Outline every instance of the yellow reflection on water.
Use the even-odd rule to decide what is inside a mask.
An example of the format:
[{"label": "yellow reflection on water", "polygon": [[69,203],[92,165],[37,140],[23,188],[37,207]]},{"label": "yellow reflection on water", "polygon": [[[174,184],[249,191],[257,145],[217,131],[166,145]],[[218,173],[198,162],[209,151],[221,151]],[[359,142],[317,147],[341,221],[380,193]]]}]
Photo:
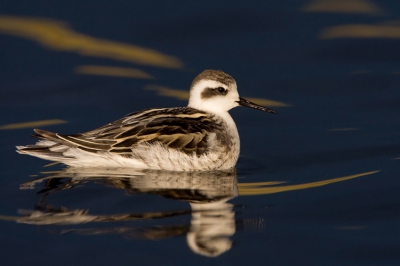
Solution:
[{"label": "yellow reflection on water", "polygon": [[156,85],[149,85],[144,88],[144,89],[149,90],[153,90],[157,91],[157,95],[171,97],[180,100],[188,100],[190,95],[189,91],[180,90],[172,89],[167,87]]},{"label": "yellow reflection on water", "polygon": [[261,98],[243,97],[246,99],[257,104],[262,105],[268,106],[271,107],[288,107],[292,105],[290,105],[282,102],[266,99]]},{"label": "yellow reflection on water", "polygon": [[266,187],[272,185],[267,182],[266,184],[260,183],[239,183],[238,186],[239,195],[243,196],[254,195],[260,195],[277,193],[290,191],[306,189],[318,187],[323,186],[334,183],[356,178],[359,177],[374,174],[380,171],[379,170],[373,171],[361,173],[353,175],[347,176],[331,179],[314,182],[294,185]]},{"label": "yellow reflection on water", "polygon": [[240,183],[239,186],[243,188],[248,187],[258,187],[272,185],[277,185],[282,184],[287,182],[283,181],[270,181],[268,182],[258,182],[244,183]]},{"label": "yellow reflection on water", "polygon": [[354,13],[375,15],[383,13],[383,10],[372,2],[367,0],[314,0],[305,6],[302,10],[308,12],[316,12],[339,13]]},{"label": "yellow reflection on water", "polygon": [[180,68],[184,65],[178,58],[164,54],[156,50],[125,43],[97,38],[74,31],[65,23],[60,21],[42,18],[12,17],[14,16],[0,16],[0,33],[8,34],[33,40],[50,49],[73,52],[86,56],[92,56],[108,58],[116,60],[127,61],[140,64],[171,68]]},{"label": "yellow reflection on water", "polygon": [[[156,95],[171,97],[180,100],[188,100],[190,95],[189,91],[183,90],[172,89],[167,87],[156,85],[149,85],[144,88],[144,89],[157,91],[159,93]],[[264,105],[270,107],[286,107],[291,106],[291,105],[281,102],[267,99],[259,98],[243,97],[248,100],[260,105]]]},{"label": "yellow reflection on water", "polygon": [[141,70],[132,68],[120,67],[107,66],[89,65],[83,65],[75,68],[75,72],[79,74],[97,75],[106,76],[122,77],[135,78],[149,79],[153,79],[153,76]]},{"label": "yellow reflection on water", "polygon": [[66,123],[68,122],[63,120],[57,119],[51,119],[49,120],[44,120],[34,121],[19,123],[9,124],[1,126],[0,125],[0,130],[7,130],[16,129],[31,128],[44,126],[53,125]]},{"label": "yellow reflection on water", "polygon": [[338,26],[329,27],[323,30],[319,37],[319,38],[324,39],[347,38],[377,38],[396,39],[400,38],[400,21],[391,21],[380,24],[371,24],[373,25],[365,24],[350,24]]}]

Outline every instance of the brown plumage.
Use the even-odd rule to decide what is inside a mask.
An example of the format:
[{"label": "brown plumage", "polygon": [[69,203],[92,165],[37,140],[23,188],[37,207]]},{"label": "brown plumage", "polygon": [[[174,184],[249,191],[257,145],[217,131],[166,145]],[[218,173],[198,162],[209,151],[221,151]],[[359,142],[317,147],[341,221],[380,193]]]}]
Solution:
[{"label": "brown plumage", "polygon": [[82,134],[64,135],[43,130],[35,129],[36,134],[32,136],[43,139],[54,141],[56,144],[50,147],[45,147],[38,145],[31,145],[21,149],[19,151],[42,152],[51,152],[48,148],[53,148],[58,145],[63,145],[95,153],[101,151],[114,153],[129,157],[132,151],[138,144],[159,142],[168,147],[176,149],[187,154],[195,154],[199,156],[205,153],[207,148],[206,138],[208,133],[218,131],[215,125],[212,125],[211,115],[192,108],[185,107],[181,108],[151,109],[140,112],[130,114],[121,119],[94,130]]}]

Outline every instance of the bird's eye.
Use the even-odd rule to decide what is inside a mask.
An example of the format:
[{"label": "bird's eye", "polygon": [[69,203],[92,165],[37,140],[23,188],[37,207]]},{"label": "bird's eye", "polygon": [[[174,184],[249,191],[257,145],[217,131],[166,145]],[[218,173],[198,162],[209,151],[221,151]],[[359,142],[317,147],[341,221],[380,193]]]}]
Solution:
[{"label": "bird's eye", "polygon": [[218,92],[222,93],[226,92],[226,89],[222,87],[219,87],[217,88]]}]

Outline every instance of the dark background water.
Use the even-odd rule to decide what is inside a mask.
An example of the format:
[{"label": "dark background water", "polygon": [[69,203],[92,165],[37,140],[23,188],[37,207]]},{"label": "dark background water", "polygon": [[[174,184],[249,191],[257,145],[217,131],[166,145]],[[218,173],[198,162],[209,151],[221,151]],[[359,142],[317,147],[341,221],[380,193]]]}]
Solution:
[{"label": "dark background water", "polygon": [[[47,1],[0,1],[0,32],[0,90],[1,133],[0,165],[1,265],[47,264],[56,263],[60,265],[131,264],[202,265],[206,264],[239,265],[246,263],[261,265],[398,265],[400,261],[399,249],[400,183],[398,177],[400,165],[400,4],[396,1],[368,1],[295,0],[291,1],[204,1],[200,3],[185,1],[76,1],[57,2]],[[136,189],[134,193],[125,186],[117,186],[93,181],[79,182],[71,189],[55,192],[47,196],[46,203],[56,208],[84,209],[95,215],[179,211],[188,213],[154,220],[118,221],[103,223],[35,225],[23,223],[19,219],[25,215],[17,210],[38,210],[42,194],[35,194],[43,188],[43,183],[30,190],[21,190],[20,185],[50,168],[43,168],[45,161],[16,154],[13,146],[31,143],[32,126],[23,123],[20,128],[6,126],[11,124],[54,119],[64,120],[68,123],[40,126],[47,130],[66,133],[83,132],[117,119],[130,112],[146,108],[184,106],[187,102],[174,97],[165,97],[146,87],[152,85],[187,91],[193,78],[204,69],[221,69],[235,77],[241,96],[273,100],[271,107],[279,113],[275,116],[242,108],[231,110],[242,140],[241,155],[237,168],[238,192],[227,195],[230,204],[220,216],[233,214],[234,232],[226,237],[233,242],[232,248],[213,258],[196,254],[185,241],[195,216],[187,202],[164,187],[169,199],[160,196],[160,188],[153,185],[152,190]],[[102,73],[96,75],[79,72],[80,66],[99,66],[133,68],[146,72],[152,79],[112,76]],[[150,63],[150,53],[141,61],[123,52],[125,45],[136,45],[165,55],[163,63]],[[246,185],[273,181],[286,182],[279,185],[280,192],[271,194],[270,190],[245,189]],[[317,187],[310,183],[363,173],[371,171],[380,172]],[[210,229],[225,222],[219,219],[210,222]],[[29,27],[39,21],[45,23],[35,28]],[[107,49],[113,45],[117,47],[112,53]],[[197,191],[188,185],[185,190]],[[50,169],[59,171],[61,165]]]}]

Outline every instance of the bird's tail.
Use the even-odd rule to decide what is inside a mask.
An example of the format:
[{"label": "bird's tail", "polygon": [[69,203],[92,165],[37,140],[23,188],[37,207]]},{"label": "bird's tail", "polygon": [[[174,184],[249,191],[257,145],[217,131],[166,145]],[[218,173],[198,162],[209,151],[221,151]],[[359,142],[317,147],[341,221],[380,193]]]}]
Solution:
[{"label": "bird's tail", "polygon": [[63,155],[70,147],[67,142],[59,138],[58,134],[51,132],[39,129],[34,129],[35,133],[31,136],[41,139],[33,145],[21,146],[16,146],[17,150],[16,151],[21,154],[25,154],[37,157],[48,160],[55,161],[63,161],[74,157],[70,157]]}]

